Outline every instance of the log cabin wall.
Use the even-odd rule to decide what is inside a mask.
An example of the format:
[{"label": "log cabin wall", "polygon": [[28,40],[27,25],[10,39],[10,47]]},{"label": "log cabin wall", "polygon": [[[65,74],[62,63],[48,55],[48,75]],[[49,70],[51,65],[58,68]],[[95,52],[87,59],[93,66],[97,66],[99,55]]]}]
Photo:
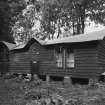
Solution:
[{"label": "log cabin wall", "polygon": [[[86,43],[80,43],[76,44],[78,43],[72,44],[67,44],[57,45],[59,48],[59,46],[63,46],[65,49],[69,47],[69,48],[74,50],[75,60],[75,67],[73,68],[57,68],[56,65],[56,61],[54,55],[54,50],[55,46],[49,46],[48,50],[50,50],[50,54],[49,52],[50,56],[49,54],[48,57],[52,58],[52,60],[48,60],[50,61],[45,65],[44,63],[42,68],[40,68],[41,72],[41,73],[46,74],[58,76],[70,75],[72,77],[90,78],[94,76],[94,77],[97,76],[98,70],[97,49],[97,42],[86,42],[88,43],[84,42]],[[43,58],[44,62],[46,62],[46,59],[47,57],[44,60]]]},{"label": "log cabin wall", "polygon": [[98,62],[98,54],[97,49],[98,43],[97,41],[93,41],[93,42],[82,43],[77,45],[75,51],[75,60],[76,66],[74,71],[73,72],[72,76],[77,77],[92,78],[96,78],[98,74],[98,67],[99,69]]},{"label": "log cabin wall", "polygon": [[33,52],[33,55],[31,56],[33,61],[36,61],[36,59],[39,63],[39,74],[42,75],[46,75],[46,73],[50,72],[50,69],[55,66],[54,63],[54,52],[52,48],[50,49],[47,47],[45,47],[39,44],[37,45],[34,43],[30,48],[30,50],[34,50],[33,49],[35,50],[31,52]]},{"label": "log cabin wall", "polygon": [[[77,43],[73,44],[74,43],[68,44],[63,44],[53,45],[43,46],[39,43],[36,41],[34,41],[27,49],[27,47],[23,49],[13,51],[11,54],[10,65],[10,69],[9,67],[10,72],[25,73],[31,73],[32,71],[32,67],[31,62],[37,61],[38,63],[39,61],[39,69],[36,71],[35,69],[34,73],[36,73],[40,74],[41,75],[61,76],[70,75],[71,77],[90,78],[94,76],[97,76],[98,72],[98,68],[97,46],[97,41],[81,43]],[[55,51],[55,47],[61,47],[59,46],[63,46],[64,50],[65,49],[69,48],[74,50],[75,60],[75,67],[73,68],[57,68],[56,65]]]},{"label": "log cabin wall", "polygon": [[[15,73],[24,73],[22,74],[29,73],[39,73],[37,74],[42,73],[40,74],[47,73],[42,71],[48,71],[51,66],[50,62],[54,57],[51,56],[51,54],[52,50],[50,50],[46,49],[46,48],[36,41],[35,40],[33,41],[28,45],[24,48],[16,50],[11,51],[11,52],[9,71]],[[38,63],[39,68],[38,68],[39,70],[32,71],[32,66],[34,62],[38,62],[39,64]]]},{"label": "log cabin wall", "polygon": [[8,72],[9,60],[9,50],[6,45],[1,42],[0,43],[0,71],[1,73],[5,73]]},{"label": "log cabin wall", "polygon": [[16,49],[12,51],[11,50],[11,54],[10,57],[11,55],[10,60],[10,65],[9,63],[10,67],[9,65],[9,71],[13,73],[23,73],[24,74],[32,72],[31,71],[31,64],[32,58],[31,60],[32,57],[31,56],[33,55],[30,49],[30,46],[20,49]]},{"label": "log cabin wall", "polygon": [[[38,40],[33,39],[35,40],[27,43],[30,43],[24,48],[19,49],[12,51],[10,59],[10,71],[13,72],[31,73],[31,72],[40,74],[41,75],[45,75],[58,76],[71,75],[69,76],[74,77],[89,78],[96,77],[102,72],[105,70],[105,45],[105,34],[104,36],[105,30],[102,31],[96,32],[84,35],[82,33],[82,35],[66,38],[64,38],[60,40],[58,39],[53,41],[49,41],[45,43],[41,43],[45,45],[41,45],[38,41]],[[58,68],[56,65],[57,62],[55,54],[55,48],[57,48],[58,47],[62,47],[63,49],[63,53],[67,53],[66,50],[66,49],[70,49],[69,48],[73,50],[75,59],[75,64],[74,68],[68,68],[64,67],[62,68]],[[37,67],[33,65],[35,64],[34,63],[38,62],[38,66],[35,70],[31,68]],[[64,63],[65,63],[65,59],[67,59],[67,56],[63,56]],[[103,41],[99,41],[99,40],[103,40]],[[38,71],[36,72],[34,71]],[[103,39],[104,37],[104,40]]]},{"label": "log cabin wall", "polygon": [[18,51],[20,52],[16,51],[12,51],[10,57],[9,67],[9,71],[12,73],[21,73],[25,74],[26,73],[30,73],[30,59],[28,51],[24,52],[25,51]]},{"label": "log cabin wall", "polygon": [[[60,76],[69,75],[67,71],[64,67],[60,68],[59,69],[56,65],[58,64],[56,64],[57,60],[56,62],[56,56],[55,52],[56,48],[62,47],[64,51],[65,47],[68,47],[63,45],[65,44],[59,44],[61,45],[56,45],[44,46],[45,51],[46,49],[45,53],[42,53],[42,56],[40,60],[40,74],[43,75],[58,76]],[[64,58],[63,59],[64,61]]]},{"label": "log cabin wall", "polygon": [[98,50],[98,60],[99,70],[98,71],[100,76],[101,74],[101,73],[105,72],[105,38],[101,41],[99,41],[98,47],[97,52]]}]

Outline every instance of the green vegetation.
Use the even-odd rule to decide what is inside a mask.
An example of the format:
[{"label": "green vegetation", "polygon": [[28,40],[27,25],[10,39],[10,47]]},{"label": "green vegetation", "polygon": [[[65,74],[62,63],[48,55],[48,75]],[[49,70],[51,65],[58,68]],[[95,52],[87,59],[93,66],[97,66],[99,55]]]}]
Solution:
[{"label": "green vegetation", "polygon": [[[48,84],[45,83],[47,82],[36,80],[28,82],[26,82],[22,79],[20,79],[17,77],[18,78],[6,79],[0,78],[0,96],[1,97],[0,100],[1,105],[104,105],[105,101],[105,84],[99,84],[99,83],[93,86],[85,85],[75,85],[65,84],[61,82],[51,82]],[[7,93],[5,94],[4,94],[5,92]],[[2,92],[4,91],[4,93]],[[2,95],[1,93],[3,93]],[[6,104],[7,103],[9,104]]]},{"label": "green vegetation", "polygon": [[105,1],[103,0],[63,0],[27,0],[25,7],[25,9],[23,9],[17,17],[14,25],[13,28],[13,30],[14,36],[17,40],[19,36],[20,40],[20,41],[24,41],[27,42],[30,38],[35,37],[39,38],[44,40],[45,38],[52,39],[62,37],[67,37],[71,35],[84,33],[85,23],[87,17],[91,20],[96,22],[94,23],[100,23],[104,25],[105,23],[105,13],[104,15],[105,7]]},{"label": "green vegetation", "polygon": [[84,33],[85,23],[87,17],[89,18],[96,23],[100,23],[104,25],[105,25],[105,0],[60,0],[1,0],[0,3],[0,25],[1,23],[0,30],[0,39],[5,40],[12,40],[13,36],[15,40],[15,41],[26,42],[31,38],[34,37],[36,37],[44,40],[45,38],[52,39],[56,38],[63,37],[67,37],[72,34],[79,34]]}]

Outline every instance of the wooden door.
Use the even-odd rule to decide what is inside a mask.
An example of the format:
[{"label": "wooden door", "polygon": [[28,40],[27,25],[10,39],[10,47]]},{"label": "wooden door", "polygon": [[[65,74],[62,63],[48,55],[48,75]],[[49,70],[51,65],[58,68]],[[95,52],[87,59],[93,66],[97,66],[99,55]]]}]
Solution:
[{"label": "wooden door", "polygon": [[4,44],[0,43],[0,72],[3,73],[9,72],[8,71],[8,67],[9,69],[8,65],[9,67],[9,50]]},{"label": "wooden door", "polygon": [[39,74],[39,61],[31,61],[31,73],[34,74]]},{"label": "wooden door", "polygon": [[9,62],[0,62],[0,72],[3,74],[9,71],[9,68],[8,70],[9,66]]}]

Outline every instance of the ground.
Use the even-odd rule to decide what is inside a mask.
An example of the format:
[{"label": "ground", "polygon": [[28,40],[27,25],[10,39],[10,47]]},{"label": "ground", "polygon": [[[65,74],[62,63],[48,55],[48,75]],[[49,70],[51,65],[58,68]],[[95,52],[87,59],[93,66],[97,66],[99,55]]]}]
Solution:
[{"label": "ground", "polygon": [[93,85],[95,86],[83,85],[77,85],[79,84],[73,85],[61,82],[54,82],[46,83],[45,81],[35,80],[28,82],[24,81],[23,79],[15,78],[10,79],[6,79],[2,77],[0,77],[0,105],[105,105],[105,84],[103,83]]}]

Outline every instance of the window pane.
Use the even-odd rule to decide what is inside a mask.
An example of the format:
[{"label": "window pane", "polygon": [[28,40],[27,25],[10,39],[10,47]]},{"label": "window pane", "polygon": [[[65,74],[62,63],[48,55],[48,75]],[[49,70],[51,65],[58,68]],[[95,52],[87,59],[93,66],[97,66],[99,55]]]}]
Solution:
[{"label": "window pane", "polygon": [[69,51],[71,50],[67,51],[67,52],[66,65],[66,66],[70,68],[74,68],[74,53],[72,52]]},{"label": "window pane", "polygon": [[75,68],[74,67],[74,62],[67,62],[67,67]]},{"label": "window pane", "polygon": [[57,59],[57,67],[62,67],[63,66],[62,63],[62,55],[63,54],[59,53]]},{"label": "window pane", "polygon": [[57,67],[61,68],[62,66],[63,68],[63,58],[62,49],[57,49],[56,52],[56,63]]},{"label": "window pane", "polygon": [[62,54],[60,53],[58,53],[58,60],[62,60]]},{"label": "window pane", "polygon": [[62,62],[57,62],[57,67],[62,67]]}]

